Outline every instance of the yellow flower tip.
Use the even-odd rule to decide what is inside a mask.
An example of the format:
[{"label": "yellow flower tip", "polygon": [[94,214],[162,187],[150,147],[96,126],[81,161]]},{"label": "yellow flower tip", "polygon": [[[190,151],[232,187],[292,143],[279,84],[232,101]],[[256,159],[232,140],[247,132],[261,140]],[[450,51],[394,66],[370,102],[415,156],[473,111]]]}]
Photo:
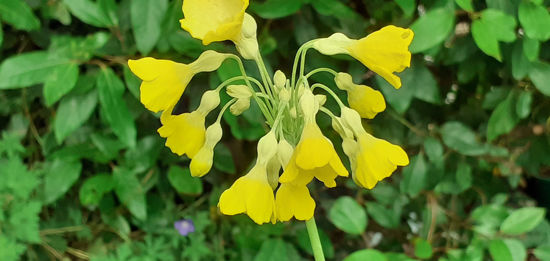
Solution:
[{"label": "yellow flower tip", "polygon": [[358,139],[359,148],[355,158],[356,166],[354,172],[354,180],[361,186],[370,189],[374,187],[378,181],[380,181],[389,176],[396,170],[397,166],[405,166],[409,164],[409,160],[407,155],[403,149],[384,140],[376,138],[365,132]]},{"label": "yellow flower tip", "polygon": [[414,36],[413,30],[398,27],[391,25],[383,28],[359,40],[355,41],[346,48],[352,56],[361,62],[371,70],[383,77],[387,81],[397,89],[401,87],[401,79],[393,73],[400,72],[410,66],[411,58],[411,54],[408,48]]},{"label": "yellow flower tip", "polygon": [[356,85],[348,90],[348,102],[351,108],[357,111],[362,118],[372,119],[380,112],[384,111],[386,109],[386,105],[385,100],[381,92],[375,90],[368,86],[364,85]]},{"label": "yellow flower tip", "polygon": [[298,166],[304,169],[311,169],[321,167],[328,164],[334,152],[334,148],[332,144],[322,133],[316,123],[306,123],[303,130],[301,139],[296,149],[296,162]]},{"label": "yellow flower tip", "polygon": [[267,179],[267,173],[264,165],[256,165],[249,173],[239,179],[228,189],[223,192],[220,198],[218,205],[221,212],[226,215],[234,215],[242,213],[246,213],[255,223],[260,224],[266,223],[271,221],[275,210],[275,203],[273,191]]},{"label": "yellow flower tip", "polygon": [[185,113],[178,115],[171,115],[171,109],[163,112],[161,118],[161,122],[163,126],[158,129],[160,136],[167,139],[165,145],[170,148],[172,152],[181,156],[185,154],[192,159],[202,146],[205,140],[205,129],[204,124],[205,118],[199,113],[197,111],[189,113]]},{"label": "yellow flower tip", "polygon": [[296,185],[289,183],[291,184],[282,184],[277,191],[275,200],[277,221],[289,221],[293,216],[298,220],[308,220],[312,218],[315,210],[315,202],[311,196],[308,189],[305,185]]},{"label": "yellow flower tip", "polygon": [[188,65],[182,64],[167,60],[160,60],[149,57],[136,60],[129,60],[128,63],[130,70],[143,81],[140,88],[140,99],[146,108],[154,112],[165,110],[169,107],[177,103],[194,74]]},{"label": "yellow flower tip", "polygon": [[213,150],[208,147],[204,146],[203,146],[194,156],[191,161],[190,166],[190,171],[192,176],[195,177],[201,177],[205,175],[211,170],[213,162]]},{"label": "yellow flower tip", "polygon": [[203,44],[207,45],[215,41],[233,40],[239,35],[242,25],[245,11],[249,4],[249,0],[184,0],[182,7],[184,18],[180,20],[181,27],[192,35],[192,37],[202,40]]}]

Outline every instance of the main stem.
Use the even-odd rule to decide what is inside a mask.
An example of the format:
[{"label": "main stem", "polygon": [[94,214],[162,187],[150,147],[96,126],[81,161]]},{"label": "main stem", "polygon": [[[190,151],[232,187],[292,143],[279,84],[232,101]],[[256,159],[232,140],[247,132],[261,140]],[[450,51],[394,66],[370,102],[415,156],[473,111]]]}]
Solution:
[{"label": "main stem", "polygon": [[317,228],[314,217],[312,217],[312,218],[306,221],[306,225],[309,236],[310,242],[312,247],[315,260],[316,261],[325,261],[325,259]]}]

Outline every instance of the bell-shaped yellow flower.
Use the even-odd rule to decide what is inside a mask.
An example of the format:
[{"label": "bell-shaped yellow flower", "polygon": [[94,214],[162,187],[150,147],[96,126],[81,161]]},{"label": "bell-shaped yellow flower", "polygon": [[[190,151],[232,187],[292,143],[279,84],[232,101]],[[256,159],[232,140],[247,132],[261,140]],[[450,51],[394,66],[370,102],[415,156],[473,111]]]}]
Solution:
[{"label": "bell-shaped yellow flower", "polygon": [[202,40],[203,44],[207,45],[215,41],[235,40],[239,36],[243,21],[245,11],[249,4],[249,0],[184,0],[182,8],[184,18],[180,20],[181,26],[184,30],[188,31],[193,37]]},{"label": "bell-shaped yellow flower", "polygon": [[190,165],[190,172],[193,177],[201,177],[207,174],[211,169],[213,162],[214,149],[217,144],[221,139],[223,133],[222,128],[220,122],[216,121],[216,122],[207,128],[205,134],[204,143],[197,153],[192,159]]},{"label": "bell-shaped yellow flower", "polygon": [[371,119],[375,117],[377,113],[384,111],[386,107],[386,104],[383,95],[379,91],[375,90],[368,86],[364,85],[358,85],[353,83],[350,75],[346,73],[337,73],[339,74],[335,77],[335,81],[338,87],[339,88],[346,91],[348,95],[348,102],[351,108],[357,111],[363,119],[364,118]]},{"label": "bell-shaped yellow flower", "polygon": [[342,120],[352,131],[357,140],[355,141],[346,137],[343,145],[345,153],[350,157],[352,168],[352,175],[355,182],[360,186],[371,190],[378,182],[392,174],[396,170],[397,166],[405,166],[409,164],[409,160],[405,151],[400,147],[381,139],[376,138],[365,131],[361,125],[361,119],[357,112],[348,108],[342,108]]},{"label": "bell-shaped yellow flower", "polygon": [[137,60],[129,60],[128,64],[132,72],[143,81],[140,87],[140,100],[145,107],[151,111],[156,112],[162,111],[174,106],[180,98],[188,84],[195,74],[202,72],[207,72],[216,70],[229,55],[208,50],[201,54],[198,59],[189,64],[184,64],[178,63],[168,60],[159,60],[154,58],[148,57]]},{"label": "bell-shaped yellow flower", "polygon": [[163,111],[161,118],[161,122],[163,126],[158,129],[160,136],[167,139],[165,145],[170,148],[172,152],[181,156],[185,154],[192,159],[202,146],[205,140],[205,115],[198,110],[190,113],[185,113],[177,115],[172,115],[172,109]]},{"label": "bell-shaped yellow flower", "polygon": [[298,220],[308,220],[313,217],[316,204],[310,194],[306,185],[297,183],[282,183],[277,191],[275,200],[277,221],[289,221],[293,216]]},{"label": "bell-shaped yellow flower", "polygon": [[350,39],[346,36],[340,33],[336,33],[327,38],[320,39],[314,43],[313,47],[322,53],[327,55],[342,54],[348,54],[358,60],[371,70],[383,77],[387,81],[396,88],[401,88],[401,79],[393,73],[400,72],[410,66],[411,54],[408,48],[413,38],[414,34],[412,30],[389,25],[359,40]]},{"label": "bell-shaped yellow flower", "polygon": [[248,174],[236,180],[234,184],[228,189],[223,192],[220,198],[218,205],[222,214],[229,215],[233,215],[245,213],[255,222],[258,224],[266,223],[271,221],[275,208],[274,194],[267,177],[266,166],[258,163]]}]

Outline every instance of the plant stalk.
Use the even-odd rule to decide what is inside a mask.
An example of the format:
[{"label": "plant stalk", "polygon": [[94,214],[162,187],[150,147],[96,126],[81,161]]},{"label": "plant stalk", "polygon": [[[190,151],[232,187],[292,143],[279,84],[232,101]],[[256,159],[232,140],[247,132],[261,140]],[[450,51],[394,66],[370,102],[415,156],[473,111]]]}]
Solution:
[{"label": "plant stalk", "polygon": [[306,225],[314,256],[315,261],[325,261],[324,253],[323,252],[321,243],[314,217],[312,217],[312,218],[306,221]]}]

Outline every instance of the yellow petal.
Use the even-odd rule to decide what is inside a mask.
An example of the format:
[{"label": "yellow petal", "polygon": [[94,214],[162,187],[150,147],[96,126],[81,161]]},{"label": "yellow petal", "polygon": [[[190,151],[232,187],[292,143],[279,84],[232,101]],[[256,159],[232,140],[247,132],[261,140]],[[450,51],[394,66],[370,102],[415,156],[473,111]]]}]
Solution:
[{"label": "yellow petal", "polygon": [[205,140],[205,129],[204,125],[205,119],[200,113],[196,111],[189,113],[185,113],[178,115],[171,115],[171,109],[163,112],[161,118],[162,127],[157,130],[161,137],[167,138],[166,142],[166,146],[170,148],[172,152],[181,155],[186,154],[192,159],[203,145]]},{"label": "yellow petal", "polygon": [[275,210],[275,202],[272,189],[268,182],[265,166],[261,165],[256,165],[248,174],[240,178],[228,189],[223,192],[218,205],[222,214],[233,215],[242,213],[246,213],[253,221],[259,224],[270,222]]},{"label": "yellow petal", "polygon": [[183,0],[182,10],[184,14],[184,19],[180,20],[181,26],[184,30],[188,31],[193,37],[202,40],[204,45],[206,45],[214,41],[234,40],[239,35],[243,21],[244,13],[249,4],[249,0]]},{"label": "yellow petal", "polygon": [[386,107],[386,104],[383,96],[380,92],[369,87],[365,85],[356,85],[348,90],[348,102],[351,108],[355,110],[359,113],[362,118],[366,118],[371,119],[375,117],[377,113],[384,111]]},{"label": "yellow petal", "polygon": [[293,153],[293,154],[287,165],[284,169],[284,170],[283,174],[279,177],[279,182],[282,183],[288,183],[292,182],[292,183],[305,185],[309,183],[313,178],[313,174],[310,172],[305,171],[299,168],[296,164],[296,153]]},{"label": "yellow petal", "polygon": [[311,169],[324,166],[328,164],[333,154],[334,148],[330,141],[324,136],[318,126],[314,123],[306,123],[303,130],[301,139],[296,148],[296,163],[300,168],[307,169]]},{"label": "yellow petal", "polygon": [[408,49],[414,35],[412,30],[389,25],[355,42],[347,47],[350,55],[357,59],[370,69],[381,76],[396,88],[401,88],[401,79],[392,73],[399,72],[410,66],[411,54]]},{"label": "yellow petal", "polygon": [[276,204],[276,213],[278,221],[287,221],[294,217],[298,220],[308,220],[313,217],[315,206],[315,202],[311,196],[308,189],[305,185],[295,185],[291,183],[286,184],[282,184],[277,191],[275,200]]},{"label": "yellow petal", "polygon": [[374,187],[378,181],[390,176],[395,171],[398,166],[405,166],[409,164],[409,160],[407,155],[403,149],[384,140],[376,138],[365,132],[358,138],[359,150],[355,159],[356,166],[354,175],[354,179],[361,186],[370,189]]},{"label": "yellow petal", "polygon": [[177,103],[194,74],[191,69],[187,64],[182,64],[167,60],[159,60],[149,57],[136,60],[129,60],[128,64],[132,72],[143,81],[140,88],[140,99],[146,108],[154,112],[165,110]]}]

